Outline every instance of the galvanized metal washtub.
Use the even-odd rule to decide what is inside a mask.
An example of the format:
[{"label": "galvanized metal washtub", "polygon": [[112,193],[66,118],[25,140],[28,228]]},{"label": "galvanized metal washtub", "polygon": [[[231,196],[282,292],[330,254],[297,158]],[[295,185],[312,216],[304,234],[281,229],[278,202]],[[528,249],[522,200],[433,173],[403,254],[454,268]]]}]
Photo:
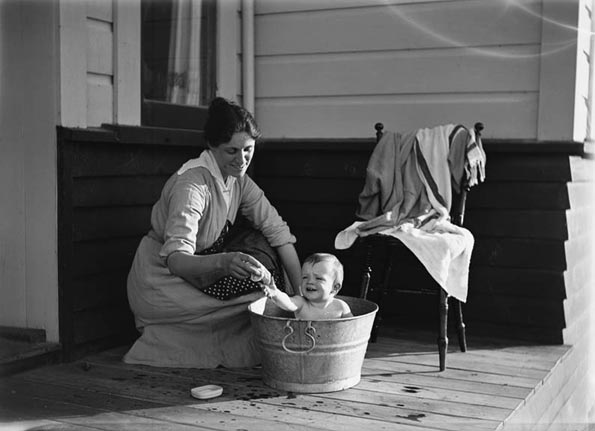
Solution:
[{"label": "galvanized metal washtub", "polygon": [[266,297],[249,304],[249,313],[255,336],[261,350],[263,379],[265,384],[276,389],[302,393],[312,393],[333,392],[349,388],[360,382],[361,370],[374,320],[378,307],[375,303],[364,299],[342,296],[338,296],[349,304],[354,317],[337,319],[308,321],[293,319],[293,314],[282,310]]}]

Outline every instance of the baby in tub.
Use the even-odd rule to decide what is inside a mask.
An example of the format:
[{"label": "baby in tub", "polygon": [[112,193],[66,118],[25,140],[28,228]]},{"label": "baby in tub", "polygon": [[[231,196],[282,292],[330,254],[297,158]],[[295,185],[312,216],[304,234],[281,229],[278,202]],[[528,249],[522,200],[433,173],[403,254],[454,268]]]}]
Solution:
[{"label": "baby in tub", "polygon": [[342,287],[343,277],[343,266],[335,255],[324,253],[316,253],[307,257],[302,266],[302,280],[300,288],[301,295],[290,296],[278,289],[271,277],[266,276],[264,267],[254,273],[253,281],[260,281],[264,292],[273,302],[281,308],[294,313],[295,317],[302,320],[318,320],[353,317],[350,307],[346,302],[335,297]]}]

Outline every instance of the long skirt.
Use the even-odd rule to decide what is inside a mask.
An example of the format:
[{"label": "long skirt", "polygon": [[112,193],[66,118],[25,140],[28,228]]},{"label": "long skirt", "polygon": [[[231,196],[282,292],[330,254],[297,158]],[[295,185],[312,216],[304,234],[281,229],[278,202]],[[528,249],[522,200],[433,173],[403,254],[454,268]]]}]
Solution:
[{"label": "long skirt", "polygon": [[[260,355],[254,340],[247,306],[264,295],[260,289],[254,289],[248,293],[222,300],[204,293],[178,276],[172,275],[159,254],[161,243],[146,235],[139,244],[128,278],[128,299],[135,318],[136,325],[141,334],[124,357],[125,363],[130,363],[164,367],[197,368],[215,368],[221,366],[231,368],[255,366],[260,363]],[[239,239],[224,242],[232,248],[254,254],[255,238],[253,234],[240,234]],[[258,254],[257,259],[263,261],[265,256]],[[270,251],[276,256],[274,250],[269,246]],[[258,246],[261,251],[267,247]]]}]

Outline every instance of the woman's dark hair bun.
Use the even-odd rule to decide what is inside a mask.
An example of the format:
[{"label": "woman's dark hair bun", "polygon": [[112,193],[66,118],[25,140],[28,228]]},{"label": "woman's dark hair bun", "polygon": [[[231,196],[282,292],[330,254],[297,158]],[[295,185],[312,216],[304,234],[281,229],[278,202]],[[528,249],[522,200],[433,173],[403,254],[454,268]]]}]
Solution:
[{"label": "woman's dark hair bun", "polygon": [[251,113],[236,103],[221,97],[216,97],[211,102],[209,106],[204,132],[207,142],[212,146],[219,146],[220,144],[229,142],[235,133],[245,132],[254,139],[258,139],[261,135],[259,128]]}]

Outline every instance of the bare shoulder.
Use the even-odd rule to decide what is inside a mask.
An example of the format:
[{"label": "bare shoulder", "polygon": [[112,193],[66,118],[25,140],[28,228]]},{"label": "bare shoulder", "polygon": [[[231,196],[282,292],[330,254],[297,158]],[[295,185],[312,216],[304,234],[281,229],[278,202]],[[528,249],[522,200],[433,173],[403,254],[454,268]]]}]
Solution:
[{"label": "bare shoulder", "polygon": [[300,307],[304,305],[307,301],[303,296],[299,295],[290,296],[291,299],[294,303],[295,304]]},{"label": "bare shoulder", "polygon": [[353,315],[351,310],[348,304],[343,300],[336,298],[335,301],[336,307],[341,311],[342,317],[352,317]]}]

